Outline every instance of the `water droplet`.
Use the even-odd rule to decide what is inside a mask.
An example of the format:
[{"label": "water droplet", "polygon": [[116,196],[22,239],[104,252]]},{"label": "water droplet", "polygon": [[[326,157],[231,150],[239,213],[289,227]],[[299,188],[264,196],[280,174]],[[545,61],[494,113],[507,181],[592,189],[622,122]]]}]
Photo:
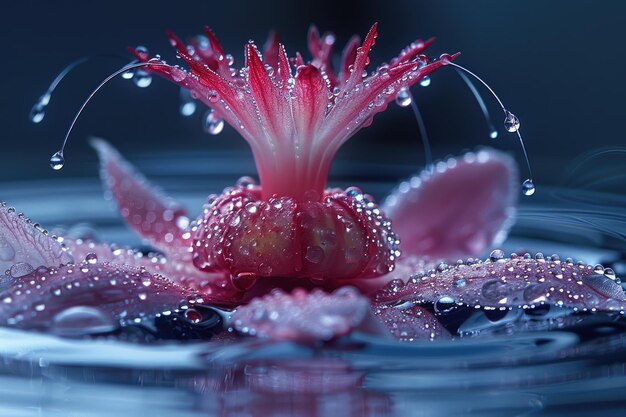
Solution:
[{"label": "water droplet", "polygon": [[495,139],[497,138],[499,133],[495,127],[491,126],[490,128],[490,132],[489,136],[491,139]]},{"label": "water droplet", "polygon": [[143,70],[139,69],[137,69],[133,77],[133,81],[135,85],[141,88],[145,88],[151,85],[152,81],[152,76],[147,72]]},{"label": "water droplet", "polygon": [[606,268],[605,270],[604,268],[603,274],[608,278],[612,280],[614,280],[616,279],[616,275],[613,269],[611,268]]},{"label": "water droplet", "polygon": [[604,267],[600,264],[596,264],[593,269],[593,271],[597,274],[603,274],[604,272]]},{"label": "water droplet", "polygon": [[406,87],[402,87],[397,93],[395,101],[397,105],[401,107],[405,107],[409,106],[412,102],[412,97],[409,91]]},{"label": "water droplet", "polygon": [[520,127],[520,122],[518,118],[512,113],[508,111],[506,111],[506,116],[504,121],[504,125],[507,131],[513,133],[518,131]]},{"label": "water droplet", "polygon": [[59,170],[63,168],[65,162],[64,157],[62,151],[58,151],[52,155],[50,159],[50,165],[53,170]]},{"label": "water droplet", "polygon": [[46,307],[45,304],[39,304],[35,306],[35,310],[38,312],[40,312],[44,311]]},{"label": "water droplet", "polygon": [[490,259],[493,263],[494,262],[500,261],[504,259],[504,253],[502,250],[498,249],[494,250],[493,250],[490,255]]},{"label": "water droplet", "polygon": [[305,259],[312,263],[317,264],[323,261],[324,257],[324,251],[320,246],[314,245],[316,246],[308,246],[306,250]]},{"label": "water droplet", "polygon": [[434,306],[434,310],[436,313],[443,314],[451,312],[456,306],[454,299],[448,296],[442,296],[435,302]]},{"label": "water droplet", "polygon": [[97,263],[98,261],[97,255],[95,253],[91,253],[91,252],[86,255],[85,260],[87,263],[93,265]]},{"label": "water droplet", "polygon": [[15,263],[17,264],[12,265],[9,271],[9,274],[14,278],[22,277],[31,273],[35,270],[34,269],[30,264],[22,262]]},{"label": "water droplet", "polygon": [[147,294],[145,293],[140,293],[137,295],[140,300],[145,301],[147,298]]},{"label": "water droplet", "polygon": [[246,188],[251,188],[257,184],[255,180],[251,177],[247,176],[244,176],[239,178],[236,182],[236,186]]},{"label": "water droplet", "polygon": [[116,329],[117,325],[115,320],[105,315],[101,310],[92,307],[76,306],[64,310],[54,316],[52,326],[52,332],[59,335],[66,336],[75,336],[87,334],[96,334],[112,332]]},{"label": "water droplet", "polygon": [[189,102],[185,102],[181,103],[180,108],[180,114],[183,116],[187,117],[192,116],[195,112],[197,107],[195,102],[191,101],[187,101]]},{"label": "water droplet", "polygon": [[431,83],[431,79],[429,76],[425,76],[419,82],[421,87],[428,87]]},{"label": "water droplet", "polygon": [[536,190],[536,189],[532,180],[530,179],[526,179],[522,184],[522,193],[526,196],[530,196],[534,194]]},{"label": "water droplet", "polygon": [[188,308],[190,309],[185,310],[184,316],[188,321],[194,324],[200,323],[202,321],[203,317],[202,313],[192,308]]},{"label": "water droplet", "polygon": [[134,74],[134,70],[132,69],[127,71],[126,71],[121,74],[121,77],[124,79],[129,80],[133,78]]},{"label": "water droplet", "polygon": [[214,110],[209,110],[205,115],[203,123],[203,127],[206,132],[212,135],[217,135],[223,130],[224,126],[224,121],[216,114]]},{"label": "water droplet", "polygon": [[253,287],[257,281],[258,277],[257,273],[247,272],[238,273],[238,274],[231,277],[231,283],[237,290],[241,291],[245,291]]},{"label": "water droplet", "polygon": [[29,115],[30,120],[34,123],[39,123],[44,119],[45,115],[45,110],[44,112],[45,105],[40,102],[37,102],[32,108]]}]

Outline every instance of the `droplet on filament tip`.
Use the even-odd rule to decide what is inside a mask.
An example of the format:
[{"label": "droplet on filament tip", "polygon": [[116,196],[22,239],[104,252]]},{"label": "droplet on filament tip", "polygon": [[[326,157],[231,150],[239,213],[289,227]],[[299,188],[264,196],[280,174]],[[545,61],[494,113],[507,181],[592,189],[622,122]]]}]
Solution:
[{"label": "droplet on filament tip", "polygon": [[520,122],[518,118],[512,113],[507,110],[505,110],[505,112],[506,116],[504,121],[504,125],[508,132],[509,132],[513,133],[518,131],[520,127]]},{"label": "droplet on filament tip", "polygon": [[57,170],[57,171],[63,168],[65,162],[64,157],[62,151],[57,151],[51,156],[50,161],[50,165],[53,170]]},{"label": "droplet on filament tip", "polygon": [[532,180],[531,179],[527,179],[523,182],[522,187],[522,193],[527,196],[531,196],[535,193],[536,189]]}]

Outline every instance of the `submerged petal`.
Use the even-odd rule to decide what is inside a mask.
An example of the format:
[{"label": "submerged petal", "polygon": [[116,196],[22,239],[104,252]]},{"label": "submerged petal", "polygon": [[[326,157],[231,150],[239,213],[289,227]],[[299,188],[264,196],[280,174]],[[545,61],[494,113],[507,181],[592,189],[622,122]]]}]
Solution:
[{"label": "submerged petal", "polygon": [[401,240],[401,249],[404,254],[416,255],[430,259],[455,259],[483,254],[487,248],[500,244],[506,236],[514,215],[518,192],[517,170],[513,161],[508,155],[494,150],[482,150],[476,153],[470,153],[435,164],[432,170],[427,170],[400,184],[387,199],[383,206]]}]

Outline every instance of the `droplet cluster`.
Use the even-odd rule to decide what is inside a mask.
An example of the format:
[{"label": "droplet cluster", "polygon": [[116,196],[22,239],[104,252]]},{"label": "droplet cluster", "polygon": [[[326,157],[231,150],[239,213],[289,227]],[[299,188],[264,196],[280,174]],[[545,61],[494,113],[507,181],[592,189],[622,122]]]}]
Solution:
[{"label": "droplet cluster", "polygon": [[486,261],[470,258],[464,261],[460,260],[454,265],[434,269],[413,275],[405,281],[398,279],[391,282],[375,296],[379,302],[435,302],[444,298],[454,300],[456,304],[488,309],[534,308],[546,304],[568,308],[577,311],[613,311],[623,313],[626,308],[626,295],[612,269],[580,263],[575,263],[570,259],[563,261],[556,255],[545,257],[541,252],[533,256],[527,253],[521,256],[515,253],[506,258],[502,250],[494,250]]}]

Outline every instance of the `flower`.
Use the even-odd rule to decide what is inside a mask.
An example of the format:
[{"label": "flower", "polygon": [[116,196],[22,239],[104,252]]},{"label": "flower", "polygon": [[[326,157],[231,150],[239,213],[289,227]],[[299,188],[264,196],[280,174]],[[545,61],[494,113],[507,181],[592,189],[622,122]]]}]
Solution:
[{"label": "flower", "polygon": [[[262,60],[253,43],[246,46],[247,67],[236,71],[211,32],[207,30],[208,47],[195,41],[188,47],[171,34],[170,40],[190,66],[192,74],[134,51],[150,69],[185,87],[243,134],[252,147],[261,179],[260,186],[245,178],[219,195],[212,195],[194,222],[182,206],[160,193],[107,143],[98,139],[92,143],[100,155],[104,182],[129,226],[160,252],[146,255],[137,251],[85,239],[55,238],[4,204],[0,205],[0,270],[8,270],[0,284],[0,325],[54,332],[61,335],[122,334],[127,328],[135,338],[139,330],[149,337],[187,339],[208,338],[226,328],[247,335],[306,343],[331,340],[357,329],[402,340],[450,338],[450,334],[422,303],[431,304],[443,311],[459,304],[485,309],[530,308],[550,304],[576,311],[612,311],[624,313],[626,296],[612,270],[552,257],[510,254],[495,249],[484,262],[473,258],[504,239],[515,213],[517,170],[511,158],[497,151],[484,150],[445,160],[400,184],[381,207],[358,188],[325,190],[328,168],[338,147],[393,99],[394,94],[454,58],[446,54],[434,62],[419,54],[430,42],[415,42],[388,64],[366,77],[363,72],[376,36],[375,24],[359,49],[355,37],[344,51],[341,69],[336,75],[329,66],[333,37],[320,38],[315,29],[309,32],[309,47],[314,59],[307,65],[299,54],[290,62],[275,37],[271,37]],[[237,308],[232,315],[216,312],[217,307]]]},{"label": "flower", "polygon": [[[338,149],[358,130],[371,124],[374,115],[384,110],[400,90],[416,83],[455,57],[447,54],[434,61],[421,54],[433,41],[415,41],[388,63],[384,63],[368,75],[366,68],[370,62],[369,54],[377,39],[377,24],[374,24],[359,47],[357,37],[353,37],[344,49],[339,71],[332,70],[331,61],[334,36],[328,33],[321,38],[314,26],[309,30],[308,45],[313,60],[306,64],[300,52],[290,59],[275,35],[270,36],[262,56],[252,40],[245,47],[245,66],[240,69],[234,68],[232,55],[226,54],[210,29],[206,28],[207,45],[195,40],[187,46],[170,31],[168,36],[178,55],[190,66],[191,74],[176,66],[162,65],[150,66],[151,70],[189,90],[193,96],[214,110],[214,118],[223,119],[242,135],[251,147],[260,179],[262,197],[266,200],[274,196],[291,197],[299,201],[322,200],[331,163]],[[146,54],[136,52],[137,57],[144,62],[150,61]]]}]

